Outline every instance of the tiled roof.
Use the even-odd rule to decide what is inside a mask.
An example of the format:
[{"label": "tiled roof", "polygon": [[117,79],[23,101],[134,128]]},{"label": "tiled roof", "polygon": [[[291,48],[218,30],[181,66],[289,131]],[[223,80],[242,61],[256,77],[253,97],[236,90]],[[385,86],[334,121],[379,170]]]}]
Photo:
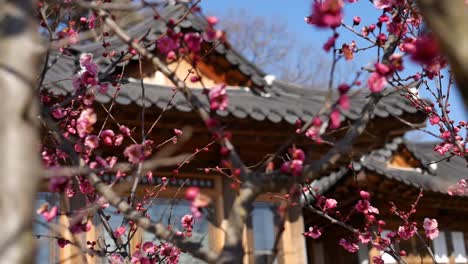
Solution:
[{"label": "tiled roof", "polygon": [[[230,104],[226,110],[216,112],[220,116],[232,115],[237,118],[244,118],[249,117],[259,121],[267,120],[274,123],[285,121],[291,124],[295,123],[297,119],[308,121],[323,107],[327,92],[322,90],[307,89],[277,81],[265,87],[264,92],[258,93],[246,87],[228,87],[227,92]],[[78,70],[78,56],[61,55],[47,73],[44,83],[48,89],[60,94],[73,94],[72,81],[63,79],[72,77]],[[391,115],[415,114],[417,110],[411,106],[409,101],[397,94],[393,94],[383,97],[376,107],[374,112],[377,117],[385,118]],[[165,107],[173,95],[173,91],[170,87],[145,83],[145,107],[155,106],[161,109]],[[127,105],[133,103],[141,106],[141,85],[138,80],[128,79],[122,86],[116,98],[118,104]],[[350,98],[351,104],[351,110],[343,112],[343,117],[352,120],[357,119],[369,93],[363,89],[359,91],[353,91],[354,95]],[[185,100],[181,94],[177,94],[173,101],[173,105],[177,110],[185,112],[191,111],[191,107]],[[108,103],[114,95],[115,88],[111,87],[106,94],[97,94],[97,102]],[[193,93],[199,97],[204,105],[208,108],[209,104],[206,97],[202,93],[202,89],[192,88]],[[50,59],[51,63],[56,60],[56,54]]]},{"label": "tiled roof", "polygon": [[[146,45],[149,50],[154,50],[156,46],[156,41],[159,36],[167,30],[167,26],[165,22],[172,18],[176,22],[187,13],[188,7],[184,4],[177,4],[172,6],[170,5],[163,8],[159,14],[161,19],[154,19],[152,14],[141,14],[147,18],[140,23],[125,29],[129,36],[134,39],[141,39],[143,36],[145,40],[140,43]],[[249,77],[256,86],[262,87],[266,85],[264,78],[265,74],[264,72],[246,59],[228,45],[217,41],[214,46],[215,46],[214,52],[224,56],[231,65],[238,68],[242,73]],[[203,33],[208,25],[207,21],[199,14],[191,12],[178,25],[173,28],[176,33],[186,30]],[[88,44],[84,43],[72,47],[82,53],[92,53],[102,66],[111,65],[112,61],[106,57],[101,56],[107,50],[98,42],[92,41]],[[120,40],[116,35],[106,40],[110,45],[109,48],[119,53],[128,51],[128,45]],[[118,64],[120,66],[129,62],[127,59],[125,62]],[[139,56],[133,56],[132,59],[137,60]]]},{"label": "tiled roof", "polygon": [[[433,151],[433,147],[437,144],[436,142],[424,143],[413,143],[407,142],[401,138],[397,138],[385,145],[385,147],[374,151],[364,157],[359,161],[354,163],[354,170],[359,171],[363,169],[374,172],[386,178],[404,183],[405,185],[424,189],[422,190],[447,194],[448,187],[455,184],[458,180],[463,179],[468,177],[468,169],[465,159],[458,157],[452,157],[449,161],[445,160],[441,161],[444,157],[440,156],[437,152]],[[390,159],[396,151],[402,147],[407,148],[422,165],[422,168],[409,169],[405,168],[397,168],[388,165]],[[341,167],[340,171],[331,174],[313,182],[312,186],[319,189],[322,193],[330,191],[343,178],[351,175],[350,171],[343,172]],[[429,165],[435,161],[440,161],[431,165]]]}]

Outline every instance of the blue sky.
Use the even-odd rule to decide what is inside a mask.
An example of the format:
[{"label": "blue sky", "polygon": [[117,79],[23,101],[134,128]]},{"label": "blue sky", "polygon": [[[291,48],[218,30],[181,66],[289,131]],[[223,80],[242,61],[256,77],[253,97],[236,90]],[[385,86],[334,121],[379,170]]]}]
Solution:
[{"label": "blue sky", "polygon": [[[300,45],[308,45],[318,53],[324,53],[322,45],[332,34],[330,30],[320,30],[304,22],[304,18],[310,14],[310,7],[313,0],[239,0],[233,1],[211,0],[202,0],[201,5],[205,14],[221,16],[231,10],[245,9],[252,15],[277,18],[287,23],[290,35],[294,36],[294,40],[300,42]],[[357,27],[358,31],[364,25],[375,23],[379,13],[368,1],[361,0],[354,4],[347,4],[345,7],[345,17],[344,19],[347,24],[352,24],[352,20],[354,16],[360,16],[362,20],[361,26]],[[467,117],[466,109],[463,105],[460,95],[458,91],[453,91],[451,97],[452,110],[451,117],[457,122]],[[357,54],[352,64],[339,66],[345,68],[350,67],[354,69],[361,66],[369,65],[374,62],[368,59],[375,57],[370,54]],[[337,44],[340,45],[345,41],[357,40],[358,46],[364,46],[365,42],[359,42],[354,34],[342,30]],[[423,141],[434,140],[433,137],[418,132],[408,137],[412,140],[421,140]],[[428,125],[427,129],[438,134],[438,128]],[[425,98],[433,98],[427,93],[422,91],[421,96]],[[407,69],[416,70],[415,66],[407,65]],[[340,62],[345,65],[348,62]],[[353,76],[348,77],[353,79]]]}]

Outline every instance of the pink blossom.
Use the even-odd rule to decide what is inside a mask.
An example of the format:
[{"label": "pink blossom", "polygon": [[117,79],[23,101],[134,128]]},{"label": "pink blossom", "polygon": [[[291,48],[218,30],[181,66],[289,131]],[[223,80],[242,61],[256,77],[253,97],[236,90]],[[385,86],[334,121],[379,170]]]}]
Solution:
[{"label": "pink blossom", "polygon": [[47,203],[43,205],[37,210],[37,213],[41,215],[47,222],[51,222],[57,215],[58,211],[58,207],[57,206],[53,206],[49,211],[49,206]]},{"label": "pink blossom", "polygon": [[94,29],[95,27],[95,26],[96,17],[93,12],[89,17],[88,20],[88,28],[90,29]]},{"label": "pink blossom", "polygon": [[364,191],[360,191],[360,195],[362,199],[367,200],[371,199],[370,198],[370,196],[369,192]]},{"label": "pink blossom", "polygon": [[115,135],[114,131],[108,129],[103,131],[102,132],[100,136],[100,137],[104,144],[108,146],[112,146],[114,141]]},{"label": "pink blossom", "polygon": [[136,164],[144,160],[143,147],[141,144],[133,144],[129,146],[124,150],[124,156],[126,156],[128,158],[129,162]]},{"label": "pink blossom", "polygon": [[142,252],[138,250],[139,251],[135,251],[132,256],[130,261],[131,261],[132,264],[140,263],[141,264],[149,264],[149,260],[144,256]]},{"label": "pink blossom", "polygon": [[348,84],[344,83],[342,85],[341,83],[338,87],[339,92],[340,94],[344,94],[348,92],[350,88],[350,86]]},{"label": "pink blossom", "polygon": [[439,46],[436,40],[430,35],[425,35],[418,38],[414,43],[414,48],[410,51],[411,55],[411,59],[417,62],[428,65],[433,63],[436,58],[440,55]]},{"label": "pink blossom", "polygon": [[99,145],[99,140],[97,136],[95,135],[89,135],[85,138],[84,145],[91,149],[96,149]]},{"label": "pink blossom", "polygon": [[97,76],[98,74],[98,70],[97,63],[96,65],[93,61],[93,54],[87,53],[81,55],[79,60],[81,68],[85,70],[93,76]]},{"label": "pink blossom", "polygon": [[341,116],[340,111],[336,108],[331,112],[330,117],[330,127],[331,129],[335,129],[339,128],[341,123],[340,116]]},{"label": "pink blossom", "polygon": [[295,159],[303,161],[305,160],[305,154],[303,150],[302,149],[294,148],[291,154],[292,154],[292,159]]},{"label": "pink blossom", "polygon": [[84,194],[89,194],[93,193],[94,189],[91,184],[88,180],[84,180],[79,183],[79,187],[80,191]]},{"label": "pink blossom", "polygon": [[146,241],[148,242],[143,243],[142,247],[143,251],[147,253],[152,254],[156,253],[157,249],[157,248],[154,244],[154,243],[150,241]]},{"label": "pink blossom", "polygon": [[316,239],[320,237],[322,233],[321,233],[320,229],[316,226],[312,227],[309,227],[308,231],[307,231],[302,234],[307,237],[312,237],[310,238]]},{"label": "pink blossom", "polygon": [[224,110],[227,108],[228,104],[228,99],[226,91],[226,85],[224,84],[220,84],[210,89],[209,93],[209,97],[210,105],[211,110]]},{"label": "pink blossom", "polygon": [[398,236],[404,240],[408,240],[414,236],[417,230],[416,226],[415,226],[411,224],[408,224],[404,226],[399,226],[398,231]]},{"label": "pink blossom", "polygon": [[302,174],[303,166],[303,162],[304,161],[295,159],[290,161],[289,161],[282,164],[281,169],[282,172],[285,173],[289,173],[292,175],[297,177],[301,175]]},{"label": "pink blossom", "polygon": [[437,115],[432,115],[429,120],[431,125],[435,125],[439,123],[440,121],[440,117]]},{"label": "pink blossom", "polygon": [[117,134],[114,139],[114,146],[120,146],[122,144],[124,137],[122,134]]},{"label": "pink blossom", "polygon": [[370,242],[371,240],[371,234],[368,232],[364,233],[362,233],[358,235],[358,238],[359,240],[362,244],[366,244]]},{"label": "pink blossom", "polygon": [[465,179],[461,179],[454,185],[449,187],[448,189],[448,193],[450,196],[459,195],[463,195],[467,192],[468,188],[468,184],[466,180]]},{"label": "pink blossom", "polygon": [[383,9],[388,8],[394,5],[395,4],[395,0],[374,0],[373,2],[375,7],[379,9]]},{"label": "pink blossom", "polygon": [[374,240],[372,244],[376,249],[380,250],[384,250],[389,246],[391,245],[391,240],[388,238],[381,236],[379,236]]},{"label": "pink blossom", "polygon": [[325,200],[325,205],[323,209],[326,210],[328,210],[336,208],[337,204],[337,201],[334,199],[330,198]]},{"label": "pink blossom", "polygon": [[375,264],[384,264],[384,261],[381,256],[374,256],[372,259],[372,263]]},{"label": "pink blossom", "polygon": [[381,92],[384,87],[387,83],[386,77],[376,72],[373,72],[369,77],[368,82],[368,86],[371,91],[371,92],[376,93]]},{"label": "pink blossom", "polygon": [[359,16],[355,16],[353,19],[353,26],[356,26],[360,24],[361,22],[361,18]]},{"label": "pink blossom", "polygon": [[197,196],[199,195],[200,191],[201,190],[197,187],[189,187],[185,192],[185,199],[187,199],[189,201],[194,201]]},{"label": "pink blossom", "polygon": [[126,136],[128,136],[128,138],[131,134],[131,132],[129,128],[125,126],[123,126],[123,125],[119,127],[120,132]]},{"label": "pink blossom", "polygon": [[76,129],[77,131],[79,136],[83,138],[84,137],[93,130],[92,126],[96,123],[97,119],[96,115],[92,109],[89,108],[82,111],[79,118],[76,121]]},{"label": "pink blossom", "polygon": [[194,221],[194,217],[191,215],[185,214],[181,219],[181,223],[184,228],[185,229],[191,231],[193,227]]},{"label": "pink blossom", "polygon": [[78,222],[73,225],[69,227],[70,232],[73,234],[79,234],[83,232],[87,232],[91,230],[92,226],[92,225],[91,221],[86,221],[84,222]]},{"label": "pink blossom", "polygon": [[157,46],[158,50],[163,54],[167,55],[170,52],[178,49],[180,44],[178,40],[168,36],[165,36],[158,41]]},{"label": "pink blossom", "polygon": [[436,219],[432,219],[426,218],[424,220],[423,226],[425,230],[426,237],[432,240],[438,236],[439,232],[438,227],[438,223]]},{"label": "pink blossom", "polygon": [[327,0],[319,1],[315,0],[312,6],[312,14],[306,18],[306,23],[315,25],[319,27],[325,28],[329,27],[334,28],[339,27],[343,18],[343,11],[342,11],[344,4],[342,0]]},{"label": "pink blossom", "polygon": [[341,240],[340,238],[339,244],[346,250],[351,253],[356,253],[359,248],[359,247],[356,243],[347,241],[346,239],[342,238]]},{"label": "pink blossom", "polygon": [[202,38],[199,33],[187,33],[186,35],[185,33],[184,40],[186,44],[189,49],[189,50],[195,53],[199,52],[201,48]]},{"label": "pink blossom", "polygon": [[73,45],[79,42],[79,35],[77,31],[75,31],[71,26],[66,28],[57,34],[59,38],[66,38],[68,42],[69,45]]},{"label": "pink blossom", "polygon": [[58,244],[60,248],[64,248],[66,245],[70,244],[70,241],[66,239],[60,238],[57,239],[57,244]]},{"label": "pink blossom", "polygon": [[343,110],[349,110],[350,107],[350,103],[349,98],[347,94],[343,94],[339,97],[338,102],[338,103]]},{"label": "pink blossom", "polygon": [[124,263],[124,258],[118,253],[113,253],[109,258],[109,263],[112,264],[124,264],[125,262]]},{"label": "pink blossom", "polygon": [[118,228],[114,230],[113,235],[117,238],[121,237],[126,231],[126,227],[125,226],[122,226],[118,227]]},{"label": "pink blossom", "polygon": [[64,109],[60,107],[58,107],[54,108],[51,112],[52,116],[56,119],[60,119],[66,116],[68,112]]},{"label": "pink blossom", "polygon": [[215,16],[208,16],[206,19],[208,23],[212,26],[216,25],[219,21],[219,19]]},{"label": "pink blossom", "polygon": [[367,211],[369,208],[370,204],[368,200],[359,200],[355,206],[355,209],[359,212],[363,213],[367,213]]},{"label": "pink blossom", "polygon": [[447,152],[451,151],[450,150],[453,146],[453,144],[444,142],[436,146],[435,146],[434,150],[438,152],[441,156],[444,156]]},{"label": "pink blossom", "polygon": [[336,33],[332,36],[331,36],[323,46],[323,49],[327,52],[329,52],[333,46],[334,46],[337,39],[339,35],[337,34],[339,33]]},{"label": "pink blossom", "polygon": [[177,136],[181,136],[183,132],[182,131],[178,129],[174,129],[174,134]]}]

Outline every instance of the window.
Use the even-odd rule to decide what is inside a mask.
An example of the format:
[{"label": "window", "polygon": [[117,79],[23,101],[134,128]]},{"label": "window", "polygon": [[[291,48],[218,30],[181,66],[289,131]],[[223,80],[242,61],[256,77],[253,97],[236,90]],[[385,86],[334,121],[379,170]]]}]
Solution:
[{"label": "window", "polygon": [[[56,249],[56,243],[55,239],[49,237],[56,235],[50,232],[46,225],[47,222],[39,215],[35,214],[34,217],[35,221],[33,227],[33,234],[37,236],[37,252],[36,263],[49,263],[57,254],[54,249]],[[49,208],[58,204],[57,196],[51,193],[37,193],[36,199],[35,210],[45,203],[49,203]]]},{"label": "window", "polygon": [[[170,225],[176,230],[183,230],[182,226],[180,221],[184,215],[191,214],[189,202],[184,200],[166,199],[159,198],[154,201],[152,206],[148,211],[150,218],[155,221],[160,221],[165,224]],[[202,245],[207,247],[209,246],[208,225],[205,214],[204,213],[200,219],[196,219],[193,227],[192,238],[197,241],[200,241]],[[181,253],[179,260],[180,264],[192,263],[195,264],[201,264],[206,262],[195,259],[189,254]],[[160,242],[152,233],[143,232],[142,239],[143,242],[147,241]]]},{"label": "window", "polygon": [[452,256],[454,259],[454,263],[467,263],[468,260],[466,256],[466,250],[464,240],[464,235],[462,232],[458,232],[440,232],[438,237],[433,240],[433,244],[434,252],[436,259],[437,263],[449,263],[449,258]]},{"label": "window", "polygon": [[268,259],[272,257],[272,250],[275,242],[276,234],[276,222],[276,207],[273,203],[269,203],[255,202],[252,214],[252,221],[254,241],[254,247],[255,263],[259,264],[268,263]]}]

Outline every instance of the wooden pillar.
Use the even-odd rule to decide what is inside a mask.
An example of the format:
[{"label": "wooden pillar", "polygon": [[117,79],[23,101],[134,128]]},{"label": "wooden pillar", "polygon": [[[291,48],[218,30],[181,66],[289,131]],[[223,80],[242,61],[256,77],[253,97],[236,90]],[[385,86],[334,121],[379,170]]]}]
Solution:
[{"label": "wooden pillar", "polygon": [[285,229],[283,234],[281,238],[281,251],[278,256],[279,263],[296,263],[298,264],[303,263],[307,263],[306,246],[305,239],[303,235],[304,231],[304,224],[301,207],[297,206],[288,209],[286,213],[286,219],[284,227]]}]

